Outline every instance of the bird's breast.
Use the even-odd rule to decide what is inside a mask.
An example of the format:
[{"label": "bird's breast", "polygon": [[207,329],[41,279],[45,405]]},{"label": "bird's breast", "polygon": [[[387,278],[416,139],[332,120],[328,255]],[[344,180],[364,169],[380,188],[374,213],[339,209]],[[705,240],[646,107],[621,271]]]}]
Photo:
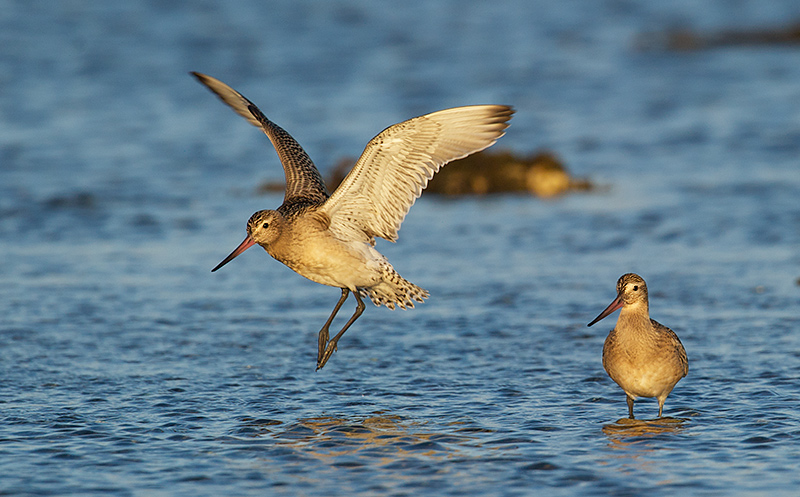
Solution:
[{"label": "bird's breast", "polygon": [[679,356],[672,347],[666,347],[659,341],[655,335],[641,335],[621,333],[615,329],[607,336],[603,350],[603,365],[610,377],[626,392],[637,397],[656,397],[670,390],[679,379],[684,375]]}]

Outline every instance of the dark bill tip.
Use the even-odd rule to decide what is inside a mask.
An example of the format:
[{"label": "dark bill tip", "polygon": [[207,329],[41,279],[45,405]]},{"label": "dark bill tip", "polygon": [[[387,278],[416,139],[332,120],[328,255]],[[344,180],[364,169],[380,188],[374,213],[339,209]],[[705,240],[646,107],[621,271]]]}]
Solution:
[{"label": "dark bill tip", "polygon": [[239,255],[249,248],[253,246],[256,242],[248,235],[242,243],[221,262],[217,266],[212,269],[212,273],[216,271],[225,265]]},{"label": "dark bill tip", "polygon": [[610,314],[622,307],[623,303],[621,296],[618,296],[614,301],[593,320],[586,326],[590,327]]}]

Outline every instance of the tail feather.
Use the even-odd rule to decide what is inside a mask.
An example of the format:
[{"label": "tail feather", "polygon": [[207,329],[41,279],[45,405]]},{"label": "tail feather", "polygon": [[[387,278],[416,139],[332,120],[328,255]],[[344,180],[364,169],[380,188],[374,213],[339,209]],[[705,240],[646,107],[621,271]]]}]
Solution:
[{"label": "tail feather", "polygon": [[384,272],[384,277],[382,281],[376,285],[369,287],[358,289],[360,297],[369,297],[376,306],[384,305],[392,310],[397,306],[403,309],[414,307],[414,302],[422,302],[430,296],[428,291],[408,281],[402,277],[389,265]]}]

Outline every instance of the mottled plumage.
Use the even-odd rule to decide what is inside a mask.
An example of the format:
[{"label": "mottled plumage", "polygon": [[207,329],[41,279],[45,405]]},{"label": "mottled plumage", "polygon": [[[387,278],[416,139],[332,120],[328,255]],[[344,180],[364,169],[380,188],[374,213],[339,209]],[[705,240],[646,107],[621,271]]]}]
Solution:
[{"label": "mottled plumage", "polygon": [[616,310],[622,308],[615,328],[611,330],[605,341],[603,351],[603,365],[610,377],[625,391],[630,418],[633,419],[633,403],[637,397],[656,397],[659,404],[658,416],[661,417],[665,400],[679,380],[688,374],[688,362],[685,350],[677,335],[672,330],[649,318],[648,292],[645,281],[637,274],[629,273],[619,278],[617,285],[617,298],[597,317],[587,326],[591,326]]},{"label": "mottled plumage", "polygon": [[[246,239],[212,271],[215,271],[256,243],[261,245],[271,256],[312,281],[341,288],[341,297],[319,334],[317,368],[322,368],[336,348],[339,339],[364,310],[363,297],[369,297],[376,305],[411,307],[429,296],[428,292],[402,278],[383,255],[374,248],[376,236],[395,241],[403,219],[430,179],[444,164],[489,147],[503,134],[513,113],[510,107],[498,105],[483,105],[453,108],[414,118],[387,128],[371,140],[349,174],[330,197],[316,167],[300,145],[284,130],[267,119],[253,103],[221,81],[199,73],[191,73],[221,99],[252,124],[261,128],[275,147],[284,169],[286,178],[286,191],[283,204],[275,210],[257,211],[248,222]],[[351,291],[357,301],[357,309],[337,335],[329,340],[329,326]]]}]

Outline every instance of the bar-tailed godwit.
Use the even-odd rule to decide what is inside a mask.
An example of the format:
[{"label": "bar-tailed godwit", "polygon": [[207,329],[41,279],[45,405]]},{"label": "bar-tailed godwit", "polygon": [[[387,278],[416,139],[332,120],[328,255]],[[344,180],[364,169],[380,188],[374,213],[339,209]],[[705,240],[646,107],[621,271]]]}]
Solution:
[{"label": "bar-tailed godwit", "polygon": [[658,416],[661,417],[664,403],[667,397],[679,380],[688,374],[688,362],[685,350],[677,335],[672,330],[649,318],[648,291],[644,280],[637,274],[629,273],[620,277],[617,283],[617,298],[587,326],[591,326],[618,309],[621,309],[616,325],[609,333],[605,341],[603,351],[603,365],[608,374],[626,393],[629,416],[633,420],[633,405],[636,397],[656,397],[659,405]]},{"label": "bar-tailed godwit", "polygon": [[[193,71],[194,76],[250,123],[261,128],[271,141],[284,168],[286,187],[283,204],[275,210],[262,210],[253,214],[247,224],[247,235],[243,242],[211,271],[215,271],[255,244],[261,245],[272,257],[314,282],[341,288],[341,296],[319,333],[318,344],[317,369],[322,368],[336,349],[338,341],[365,309],[362,297],[368,297],[377,305],[406,308],[428,297],[428,292],[401,277],[384,256],[375,249],[375,236],[395,242],[403,219],[430,179],[444,164],[487,148],[502,136],[514,111],[506,105],[481,105],[452,108],[417,117],[389,127],[373,138],[340,186],[330,196],[316,167],[300,145],[284,130],[272,122],[249,100],[221,81]],[[329,326],[351,292],[357,301],[356,311],[333,338],[329,340]]]}]

